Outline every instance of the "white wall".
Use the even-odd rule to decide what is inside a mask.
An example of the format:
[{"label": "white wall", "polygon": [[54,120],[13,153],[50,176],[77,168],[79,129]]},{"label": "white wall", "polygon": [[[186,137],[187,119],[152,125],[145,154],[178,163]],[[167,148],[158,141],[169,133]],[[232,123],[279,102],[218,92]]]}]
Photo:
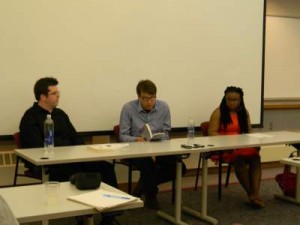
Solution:
[{"label": "white wall", "polygon": [[56,76],[60,82],[61,96],[60,105],[69,115],[78,131],[91,131],[110,130],[118,122],[121,108],[124,103],[136,97],[135,86],[140,79],[150,78],[158,85],[158,97],[167,101],[171,107],[173,127],[185,127],[187,120],[190,115],[199,121],[208,118],[211,112],[219,103],[226,86],[234,85],[244,87],[248,109],[252,116],[252,123],[260,124],[262,87],[263,17],[264,9],[262,0],[241,1],[231,0],[187,0],[87,0],[83,1],[67,0],[10,0],[0,2],[0,25],[1,29],[0,42],[0,75],[2,79],[0,83],[0,94],[2,101],[0,120],[0,135],[7,135],[16,132],[22,114],[33,102],[33,85],[38,78],[48,75]]},{"label": "white wall", "polygon": [[300,99],[300,91],[299,87],[300,81],[300,66],[299,62],[300,54],[300,1],[294,0],[268,0],[267,11],[266,36],[266,46],[265,69],[265,98],[277,99],[284,98],[290,99],[288,98]]}]

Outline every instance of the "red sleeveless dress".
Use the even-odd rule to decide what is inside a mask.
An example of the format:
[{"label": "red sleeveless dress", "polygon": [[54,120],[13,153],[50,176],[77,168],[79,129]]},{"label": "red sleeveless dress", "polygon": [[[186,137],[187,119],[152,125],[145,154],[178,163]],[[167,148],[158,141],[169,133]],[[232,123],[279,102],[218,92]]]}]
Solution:
[{"label": "red sleeveless dress", "polygon": [[[259,156],[258,150],[255,148],[243,148],[241,149],[236,149],[228,151],[224,151],[223,154],[223,162],[230,163],[228,162],[233,162],[236,158],[238,156],[242,156],[246,158],[248,157]],[[231,116],[232,123],[227,125],[227,129],[225,130],[223,125],[220,127],[219,132],[220,135],[235,135],[240,134],[240,128],[239,126],[237,113],[232,113]]]}]

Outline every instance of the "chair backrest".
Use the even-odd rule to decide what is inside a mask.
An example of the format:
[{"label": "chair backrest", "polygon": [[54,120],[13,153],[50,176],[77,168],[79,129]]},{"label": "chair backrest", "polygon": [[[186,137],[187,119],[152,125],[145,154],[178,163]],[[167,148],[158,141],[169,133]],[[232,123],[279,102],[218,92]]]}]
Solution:
[{"label": "chair backrest", "polygon": [[22,148],[21,141],[20,132],[17,132],[13,134],[14,141],[16,145],[18,148]]},{"label": "chair backrest", "polygon": [[118,143],[120,141],[119,138],[120,126],[119,125],[115,125],[113,129],[116,140]]},{"label": "chair backrest", "polygon": [[201,126],[201,128],[203,136],[208,136],[209,122],[210,121],[204,121],[206,122],[202,122],[200,126]]}]

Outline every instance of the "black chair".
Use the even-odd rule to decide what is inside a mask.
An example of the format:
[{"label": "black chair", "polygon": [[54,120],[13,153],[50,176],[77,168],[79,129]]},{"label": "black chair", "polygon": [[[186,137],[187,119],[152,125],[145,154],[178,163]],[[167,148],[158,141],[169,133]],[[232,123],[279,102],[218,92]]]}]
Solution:
[{"label": "black chair", "polygon": [[[30,170],[26,169],[25,170],[23,173],[19,173],[19,165],[22,160],[19,156],[16,156],[16,163],[14,177],[13,185],[16,186],[17,182],[17,178],[18,176],[23,177],[27,177],[36,179],[40,180],[40,184],[42,182],[41,180],[41,176],[37,174],[33,174]],[[17,132],[13,134],[14,141],[17,147],[17,148],[21,149],[22,147],[21,143],[20,132]]]},{"label": "black chair", "polygon": [[295,143],[297,144],[291,144],[296,150],[297,148],[297,156],[300,156],[300,143]]},{"label": "black chair", "polygon": [[[224,186],[227,187],[229,183],[229,180],[232,166],[230,162],[224,162],[223,159],[222,155],[223,151],[219,151],[219,152],[212,153],[209,157],[214,161],[218,161],[218,200],[221,200],[222,196],[222,167],[224,163],[227,164],[228,164],[227,169],[225,184]],[[201,160],[204,160],[204,154],[200,153],[199,157],[197,170],[196,175],[195,185],[194,189],[197,190],[198,184],[198,179],[199,177]],[[208,134],[209,122],[207,121],[201,123],[201,128],[203,136],[208,136]]]},{"label": "black chair", "polygon": [[[132,164],[129,159],[122,159],[120,160],[113,160],[113,165],[118,164],[123,165],[128,167],[128,190],[127,190],[129,194],[132,192],[132,172],[134,171],[138,171],[138,169],[133,165]],[[113,129],[116,140],[119,141],[119,133],[120,129],[119,125],[115,125]],[[175,199],[175,180],[176,179],[172,180],[172,203],[174,203]]]}]

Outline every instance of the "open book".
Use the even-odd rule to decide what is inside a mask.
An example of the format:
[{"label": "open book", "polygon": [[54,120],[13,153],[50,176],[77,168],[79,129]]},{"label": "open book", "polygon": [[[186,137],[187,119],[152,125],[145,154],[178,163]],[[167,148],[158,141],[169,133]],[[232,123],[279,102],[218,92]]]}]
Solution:
[{"label": "open book", "polygon": [[148,141],[151,141],[160,140],[164,137],[165,133],[163,132],[159,133],[155,133],[153,134],[149,125],[149,124],[146,123],[144,126],[142,136],[143,137]]},{"label": "open book", "polygon": [[67,199],[81,203],[95,208],[100,211],[120,206],[125,205],[138,200],[138,198],[124,193],[124,194],[117,193],[100,189],[86,193],[73,196],[69,196]]}]

